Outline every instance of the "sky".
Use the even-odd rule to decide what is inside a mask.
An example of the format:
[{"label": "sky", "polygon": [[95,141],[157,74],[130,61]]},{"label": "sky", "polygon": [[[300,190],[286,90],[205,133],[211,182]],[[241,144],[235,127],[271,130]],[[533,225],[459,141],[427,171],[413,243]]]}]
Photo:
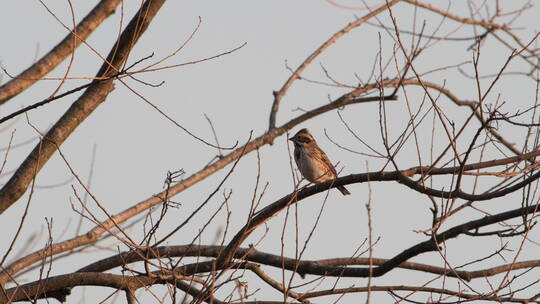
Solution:
[{"label": "sky", "polygon": [[[330,36],[367,11],[341,8],[329,1],[202,1],[170,1],[166,3],[130,55],[128,64],[153,54],[147,62],[154,62],[174,52],[201,23],[192,40],[165,64],[179,64],[212,56],[245,45],[231,54],[196,64],[141,74],[137,77],[147,83],[164,84],[155,88],[132,80],[127,83],[158,108],[197,136],[213,143],[213,135],[208,118],[215,129],[221,146],[229,147],[266,131],[274,91],[279,89],[298,65]],[[184,170],[186,177],[200,170],[220,152],[196,140],[122,85],[117,82],[115,89],[90,117],[84,121],[60,148],[73,171],[89,185],[92,193],[110,214],[115,214],[161,191],[167,171]],[[377,257],[388,258],[427,238],[417,231],[429,228],[431,223],[431,201],[395,182],[348,185],[352,195],[345,197],[335,190],[303,200],[287,219],[284,212],[268,222],[268,231],[259,228],[242,246],[259,242],[258,250],[278,254],[285,238],[284,255],[295,256],[295,214],[296,210],[301,244],[309,237],[312,227],[319,222],[304,254],[305,259],[320,259],[351,256],[369,235],[367,205],[371,205],[372,237],[379,240],[372,253]],[[384,61],[390,59],[394,51],[395,36],[377,26],[365,25],[344,36],[316,59],[303,75],[307,80],[295,82],[282,101],[277,118],[278,126],[307,110],[318,107],[346,93],[348,89],[319,84],[330,82],[325,71],[336,81],[353,86],[369,78],[380,49]],[[168,241],[168,245],[190,244],[201,226],[221,204],[225,193],[232,192],[229,202],[231,214],[226,241],[245,223],[259,170],[260,182],[257,194],[267,185],[260,206],[266,206],[295,189],[287,136],[280,136],[274,143],[259,150],[260,170],[255,151],[243,158],[220,192],[192,222]],[[47,52],[66,35],[66,30],[45,7],[66,24],[72,23],[67,2],[49,1],[12,1],[0,4],[1,39],[0,64],[12,75],[16,75]],[[56,243],[94,227],[87,219],[81,223],[72,208],[80,208],[74,193],[83,195],[84,191],[74,178],[64,160],[56,153],[38,175],[27,222],[11,258],[19,257],[27,239],[37,234],[32,251],[47,243],[47,221],[52,222],[52,238]],[[294,128],[292,133],[304,127],[309,129],[343,175],[382,170],[384,161],[361,154],[370,152],[347,128],[378,150],[383,152],[379,124],[379,103],[351,106],[321,115]],[[75,94],[33,111],[1,127],[0,142],[5,147],[12,133],[14,146],[0,178],[2,184],[37,143],[36,128],[42,132],[48,129],[80,94]],[[414,66],[420,71],[461,64],[465,73],[473,74],[471,40],[439,42],[422,54]],[[494,87],[488,102],[505,101],[504,109],[511,112],[530,106],[536,95],[535,86],[520,75],[508,75]],[[230,169],[230,165],[173,198],[182,205],[169,212],[163,227],[171,229],[202,203]],[[121,20],[129,20],[141,1],[127,1],[90,36],[87,43],[102,54],[107,54],[119,31]],[[390,138],[397,138],[408,122],[406,97],[416,111],[427,103],[418,89],[410,89],[397,100],[386,103]],[[466,250],[480,245],[478,239],[460,238],[448,246],[448,258],[455,265],[482,257],[501,247],[497,238],[482,238],[482,250]],[[436,71],[426,76],[429,80],[443,84],[464,99],[477,99],[476,83],[455,69]],[[42,80],[0,108],[0,117],[45,98],[58,86],[58,80]],[[94,250],[53,264],[52,275],[70,272],[127,247],[112,240],[106,240],[112,250]],[[479,68],[485,76],[499,71],[511,52],[493,38],[483,42]],[[475,31],[421,10],[417,10],[416,29],[425,22],[426,33],[433,33],[442,22],[438,35],[455,31],[452,37],[472,37]],[[100,58],[88,47],[82,46],[76,52],[71,77],[88,77],[94,76],[101,64]],[[396,270],[383,278],[374,279],[373,284],[423,284],[427,276],[409,271]],[[29,193],[4,213],[0,224],[7,237],[14,234]],[[537,29],[538,6],[524,13],[514,25],[523,40],[531,39]],[[74,288],[68,302],[101,300],[111,293],[110,288]],[[213,244],[227,222],[222,210],[201,236],[201,244]],[[412,6],[401,3],[393,11],[399,27],[410,31],[414,24]],[[520,206],[519,194],[479,205],[494,213]],[[411,140],[397,157],[401,169],[419,165],[415,146]],[[470,112],[441,98],[444,114],[459,126]],[[428,123],[418,130],[423,163],[429,163],[431,127]],[[76,21],[80,20],[98,2],[73,0]],[[511,142],[522,143],[523,129],[500,126]],[[484,215],[472,210],[448,222],[446,228]],[[478,126],[472,125],[457,145],[464,151]],[[440,264],[441,257],[434,253],[416,257],[413,261]],[[435,151],[447,144],[440,126],[436,129]],[[364,302],[366,294],[346,295],[340,303]],[[529,245],[519,259],[535,258],[539,248]],[[453,13],[468,16],[468,7],[461,3],[452,5]],[[508,67],[508,71],[527,71],[523,63],[515,59]],[[280,299],[271,288],[266,288],[255,297]],[[366,279],[343,280],[342,286],[365,286]],[[88,79],[74,79],[65,84],[63,91],[86,83]],[[46,76],[59,77],[65,73],[66,62]],[[129,230],[135,238],[141,237],[142,226],[141,222]],[[395,77],[395,67],[391,64],[381,77]],[[90,201],[89,207],[102,220],[106,216]],[[503,158],[501,153],[491,148],[486,157]],[[347,1],[339,4],[363,7],[362,1]],[[21,277],[21,283],[34,280],[34,272]],[[379,16],[384,25],[391,25],[388,13]],[[262,286],[251,277],[250,291]],[[481,289],[489,285],[479,280],[471,285]],[[443,187],[448,181],[441,177],[433,185]],[[141,291],[137,295],[149,301],[156,300]],[[271,273],[281,280],[281,271],[267,269]],[[485,265],[502,263],[502,259],[494,259]],[[0,244],[1,253],[7,249],[7,241]],[[490,78],[481,82],[483,88],[488,87]],[[408,46],[412,36],[403,35]],[[2,73],[1,84],[10,78]],[[379,299],[390,299],[386,294],[378,295]],[[321,207],[325,211],[316,219]]]}]

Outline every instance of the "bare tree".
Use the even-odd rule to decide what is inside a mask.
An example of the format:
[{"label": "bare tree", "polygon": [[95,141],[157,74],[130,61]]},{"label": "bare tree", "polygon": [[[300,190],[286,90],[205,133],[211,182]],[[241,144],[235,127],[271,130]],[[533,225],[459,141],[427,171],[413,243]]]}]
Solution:
[{"label": "bare tree", "polygon": [[[143,294],[158,302],[191,303],[280,303],[345,302],[344,295],[361,293],[366,303],[379,296],[386,302],[445,303],[473,301],[539,303],[539,259],[522,258],[539,251],[538,233],[534,228],[539,209],[538,168],[540,115],[538,108],[540,81],[538,36],[513,27],[523,15],[532,12],[534,2],[468,1],[453,9],[414,0],[384,0],[375,5],[350,8],[329,0],[332,5],[363,14],[347,23],[291,69],[281,88],[273,93],[266,133],[253,134],[232,146],[221,145],[219,135],[228,130],[215,127],[207,116],[214,137],[210,140],[195,134],[126,83],[127,78],[159,90],[159,86],[139,79],[139,75],[216,59],[237,52],[244,44],[211,56],[180,64],[164,65],[165,61],[180,52],[198,32],[198,26],[177,50],[165,57],[130,58],[133,63],[126,64],[131,53],[165,1],[146,0],[118,36],[97,74],[75,89],[66,90],[63,85],[71,81],[67,71],[53,95],[0,118],[4,133],[9,133],[11,121],[78,93],[82,93],[45,134],[36,129],[41,139],[0,189],[0,213],[16,205],[26,205],[15,234],[3,237],[7,248],[0,263],[0,303],[54,298],[65,302],[75,286],[108,286],[130,303],[142,302]],[[124,86],[188,135],[218,155],[191,175],[171,167],[161,192],[142,200],[115,214],[93,194],[88,182],[81,178],[62,151],[62,145],[116,87]],[[280,199],[270,199],[266,193],[259,149],[264,146],[274,150],[276,138],[287,136],[291,130],[330,111],[338,114],[335,121],[360,149],[352,148],[330,133],[326,138],[358,161],[369,162],[368,170],[307,186],[291,163],[292,188],[282,189]],[[20,244],[20,232],[29,228],[25,220],[31,201],[47,200],[35,187],[35,178],[55,153],[66,163],[78,188],[71,186],[77,219],[92,223],[94,227],[71,238],[57,240],[48,221],[48,244],[30,253],[14,254],[15,248],[28,247],[32,239]],[[316,261],[305,257],[313,239],[322,238],[319,227],[332,188],[353,184],[367,184],[367,193],[351,192],[365,203],[367,235],[354,235],[356,241],[361,240],[356,251]],[[20,93],[29,89],[74,53],[87,38],[123,1],[103,0],[78,24],[67,26],[71,33],[41,59],[17,76],[4,71],[11,79],[0,87],[0,105],[5,106]],[[378,238],[375,224],[393,225],[372,212],[378,184],[384,184],[428,204],[429,225],[411,233],[410,244],[395,252],[374,250],[390,239]],[[352,30],[376,27],[379,39],[369,46],[377,50],[368,79],[357,78],[356,84],[338,80],[331,68],[322,67],[319,79],[305,75],[305,70]],[[251,153],[257,160],[249,163],[257,172],[254,189],[234,189],[252,193],[248,216],[237,231],[230,221],[236,207],[230,205],[231,191],[224,188],[238,166]],[[307,101],[293,118],[279,125],[278,118],[291,85],[304,82],[340,91],[340,96],[313,108]],[[209,177],[217,181],[213,189],[205,189],[195,207],[172,226],[168,222],[180,193]],[[366,128],[378,136],[378,142],[369,142],[355,124],[361,117],[342,116],[341,110],[357,104],[356,108],[376,104],[378,124]],[[56,275],[50,273],[52,265],[100,247],[109,257],[79,264],[74,271]],[[308,227],[304,227],[299,238],[298,205],[317,197],[321,203]],[[209,225],[222,221],[223,230],[214,243],[202,244],[199,238]],[[438,57],[438,49],[468,45],[463,51],[470,59]],[[531,98],[515,106],[516,93],[511,81],[516,78],[529,89]],[[272,250],[260,250],[268,231],[281,232],[281,243]],[[466,96],[448,80],[452,77],[464,78],[473,88]],[[5,143],[1,174],[14,148],[11,141]],[[419,21],[421,13],[440,21],[434,29]],[[183,232],[192,237],[183,243],[170,244],[172,237]],[[494,45],[506,52],[506,56],[489,57]],[[454,252],[470,252],[465,261],[453,258]],[[401,215],[402,221],[412,221],[422,215]],[[401,104],[399,116],[388,108],[395,103]],[[278,215],[285,217],[282,226],[271,220]],[[99,208],[100,215],[87,206],[86,199]],[[385,278],[389,285],[375,284],[375,278]],[[152,291],[165,286],[164,297]],[[294,248],[294,256],[287,255],[286,247]],[[217,209],[209,203],[218,200]],[[288,237],[291,228],[297,236]],[[197,216],[207,214],[205,221]]]}]

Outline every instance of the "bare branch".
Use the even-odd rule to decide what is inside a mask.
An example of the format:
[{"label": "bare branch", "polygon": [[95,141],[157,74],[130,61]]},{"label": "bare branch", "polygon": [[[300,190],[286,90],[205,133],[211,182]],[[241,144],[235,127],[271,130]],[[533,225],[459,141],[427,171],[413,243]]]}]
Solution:
[{"label": "bare branch", "polygon": [[123,1],[120,0],[101,0],[94,8],[77,26],[74,31],[69,34],[46,55],[19,75],[0,87],[0,105],[4,103],[26,89],[52,70],[57,66],[70,54],[107,18],[114,13],[115,8]]}]

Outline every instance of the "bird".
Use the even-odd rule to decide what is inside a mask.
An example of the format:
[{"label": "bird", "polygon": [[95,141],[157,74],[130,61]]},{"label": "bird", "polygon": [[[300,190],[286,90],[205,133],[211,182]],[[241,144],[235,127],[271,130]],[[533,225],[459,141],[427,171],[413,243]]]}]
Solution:
[{"label": "bird", "polygon": [[[318,145],[315,139],[305,127],[297,132],[294,136],[288,139],[294,143],[294,158],[298,168],[303,177],[307,180],[314,183],[319,183],[334,179],[338,176],[336,170],[326,154]],[[344,195],[348,195],[351,193],[343,186],[338,186],[337,189]]]}]

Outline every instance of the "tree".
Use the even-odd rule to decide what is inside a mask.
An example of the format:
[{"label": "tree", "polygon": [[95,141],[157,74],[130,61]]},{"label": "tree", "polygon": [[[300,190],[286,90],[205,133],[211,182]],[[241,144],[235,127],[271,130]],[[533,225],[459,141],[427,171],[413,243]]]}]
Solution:
[{"label": "tree", "polygon": [[[2,303],[52,298],[63,301],[80,286],[105,286],[125,295],[126,302],[235,303],[292,303],[369,301],[373,298],[396,301],[444,303],[479,300],[495,302],[540,302],[537,291],[539,262],[536,223],[538,204],[539,115],[537,110],[539,79],[538,33],[518,29],[523,19],[534,13],[531,1],[506,3],[495,1],[467,2],[468,7],[444,8],[413,0],[385,0],[354,9],[327,1],[342,11],[360,10],[362,14],[334,33],[294,67],[280,89],[274,91],[266,131],[235,134],[233,124],[218,127],[206,116],[213,135],[207,139],[152,101],[159,98],[161,83],[141,79],[145,75],[158,75],[208,61],[242,55],[246,43],[183,63],[165,64],[180,53],[200,34],[201,20],[179,48],[162,57],[134,54],[138,42],[166,1],[146,0],[119,34],[97,73],[82,85],[66,88],[81,80],[70,75],[77,48],[83,44],[97,54],[87,38],[115,12],[125,19],[122,1],[103,0],[72,28],[67,36],[54,49],[17,76],[4,69],[10,79],[0,87],[0,103],[5,109],[21,93],[29,90],[63,61],[69,62],[52,95],[0,118],[6,139],[2,172],[6,164],[16,167],[0,191],[0,211],[12,228],[7,236],[0,275]],[[127,88],[132,96],[150,106],[151,111],[189,136],[189,140],[214,158],[189,175],[171,163],[162,190],[119,211],[109,202],[105,203],[73,164],[73,155],[63,152],[63,146],[102,103],[110,99],[115,87]],[[65,203],[72,202],[71,216],[91,227],[86,233],[77,228],[75,237],[64,237],[55,232],[52,219],[47,219],[47,243],[34,251],[26,252],[37,243],[34,239],[21,240],[21,233],[34,229],[27,219],[35,204],[46,204],[50,197],[35,187],[38,175],[57,153],[70,174],[70,181],[57,187],[70,190]],[[307,186],[293,166],[290,146],[284,147],[288,133],[328,113],[338,113],[329,120],[340,128],[317,138],[334,143],[329,155],[344,155],[337,168],[346,167],[337,179]],[[361,62],[371,63],[345,82],[337,67],[311,67],[322,57],[341,57],[330,48],[343,42],[344,38],[363,29],[371,31],[377,39],[364,44]],[[309,100],[306,92],[291,119],[278,123],[293,84],[328,92],[329,102]],[[10,158],[17,123],[32,127],[40,139],[21,163]],[[75,100],[45,133],[39,129],[28,114],[38,112],[71,97]],[[363,209],[363,215],[340,213],[341,218],[328,221],[328,215],[345,203],[334,188],[347,184],[353,194],[346,201]],[[291,182],[266,174],[264,169],[278,164],[273,157],[287,148]],[[180,202],[184,193],[206,180],[212,181],[190,195],[198,202]],[[231,108],[222,114],[228,122],[251,114]],[[107,189],[129,189],[136,176],[127,176]],[[56,268],[67,260],[79,263],[72,271],[57,273]],[[356,250],[337,252],[328,247],[341,242]],[[213,242],[208,242],[209,227],[222,227]],[[233,192],[251,201],[232,204]],[[15,225],[9,210],[21,205]],[[95,248],[103,249],[89,261],[85,254]],[[255,175],[234,174],[246,165]],[[224,136],[238,139],[235,145],[222,144]],[[399,231],[402,223],[414,224],[415,230]],[[114,114],[119,123],[131,109]],[[182,166],[195,162],[187,152]],[[344,60],[353,68],[356,58]],[[197,103],[206,100],[204,90]],[[246,87],[239,81],[238,92]],[[13,254],[17,247],[24,254]],[[236,188],[229,188],[236,179]]]}]

